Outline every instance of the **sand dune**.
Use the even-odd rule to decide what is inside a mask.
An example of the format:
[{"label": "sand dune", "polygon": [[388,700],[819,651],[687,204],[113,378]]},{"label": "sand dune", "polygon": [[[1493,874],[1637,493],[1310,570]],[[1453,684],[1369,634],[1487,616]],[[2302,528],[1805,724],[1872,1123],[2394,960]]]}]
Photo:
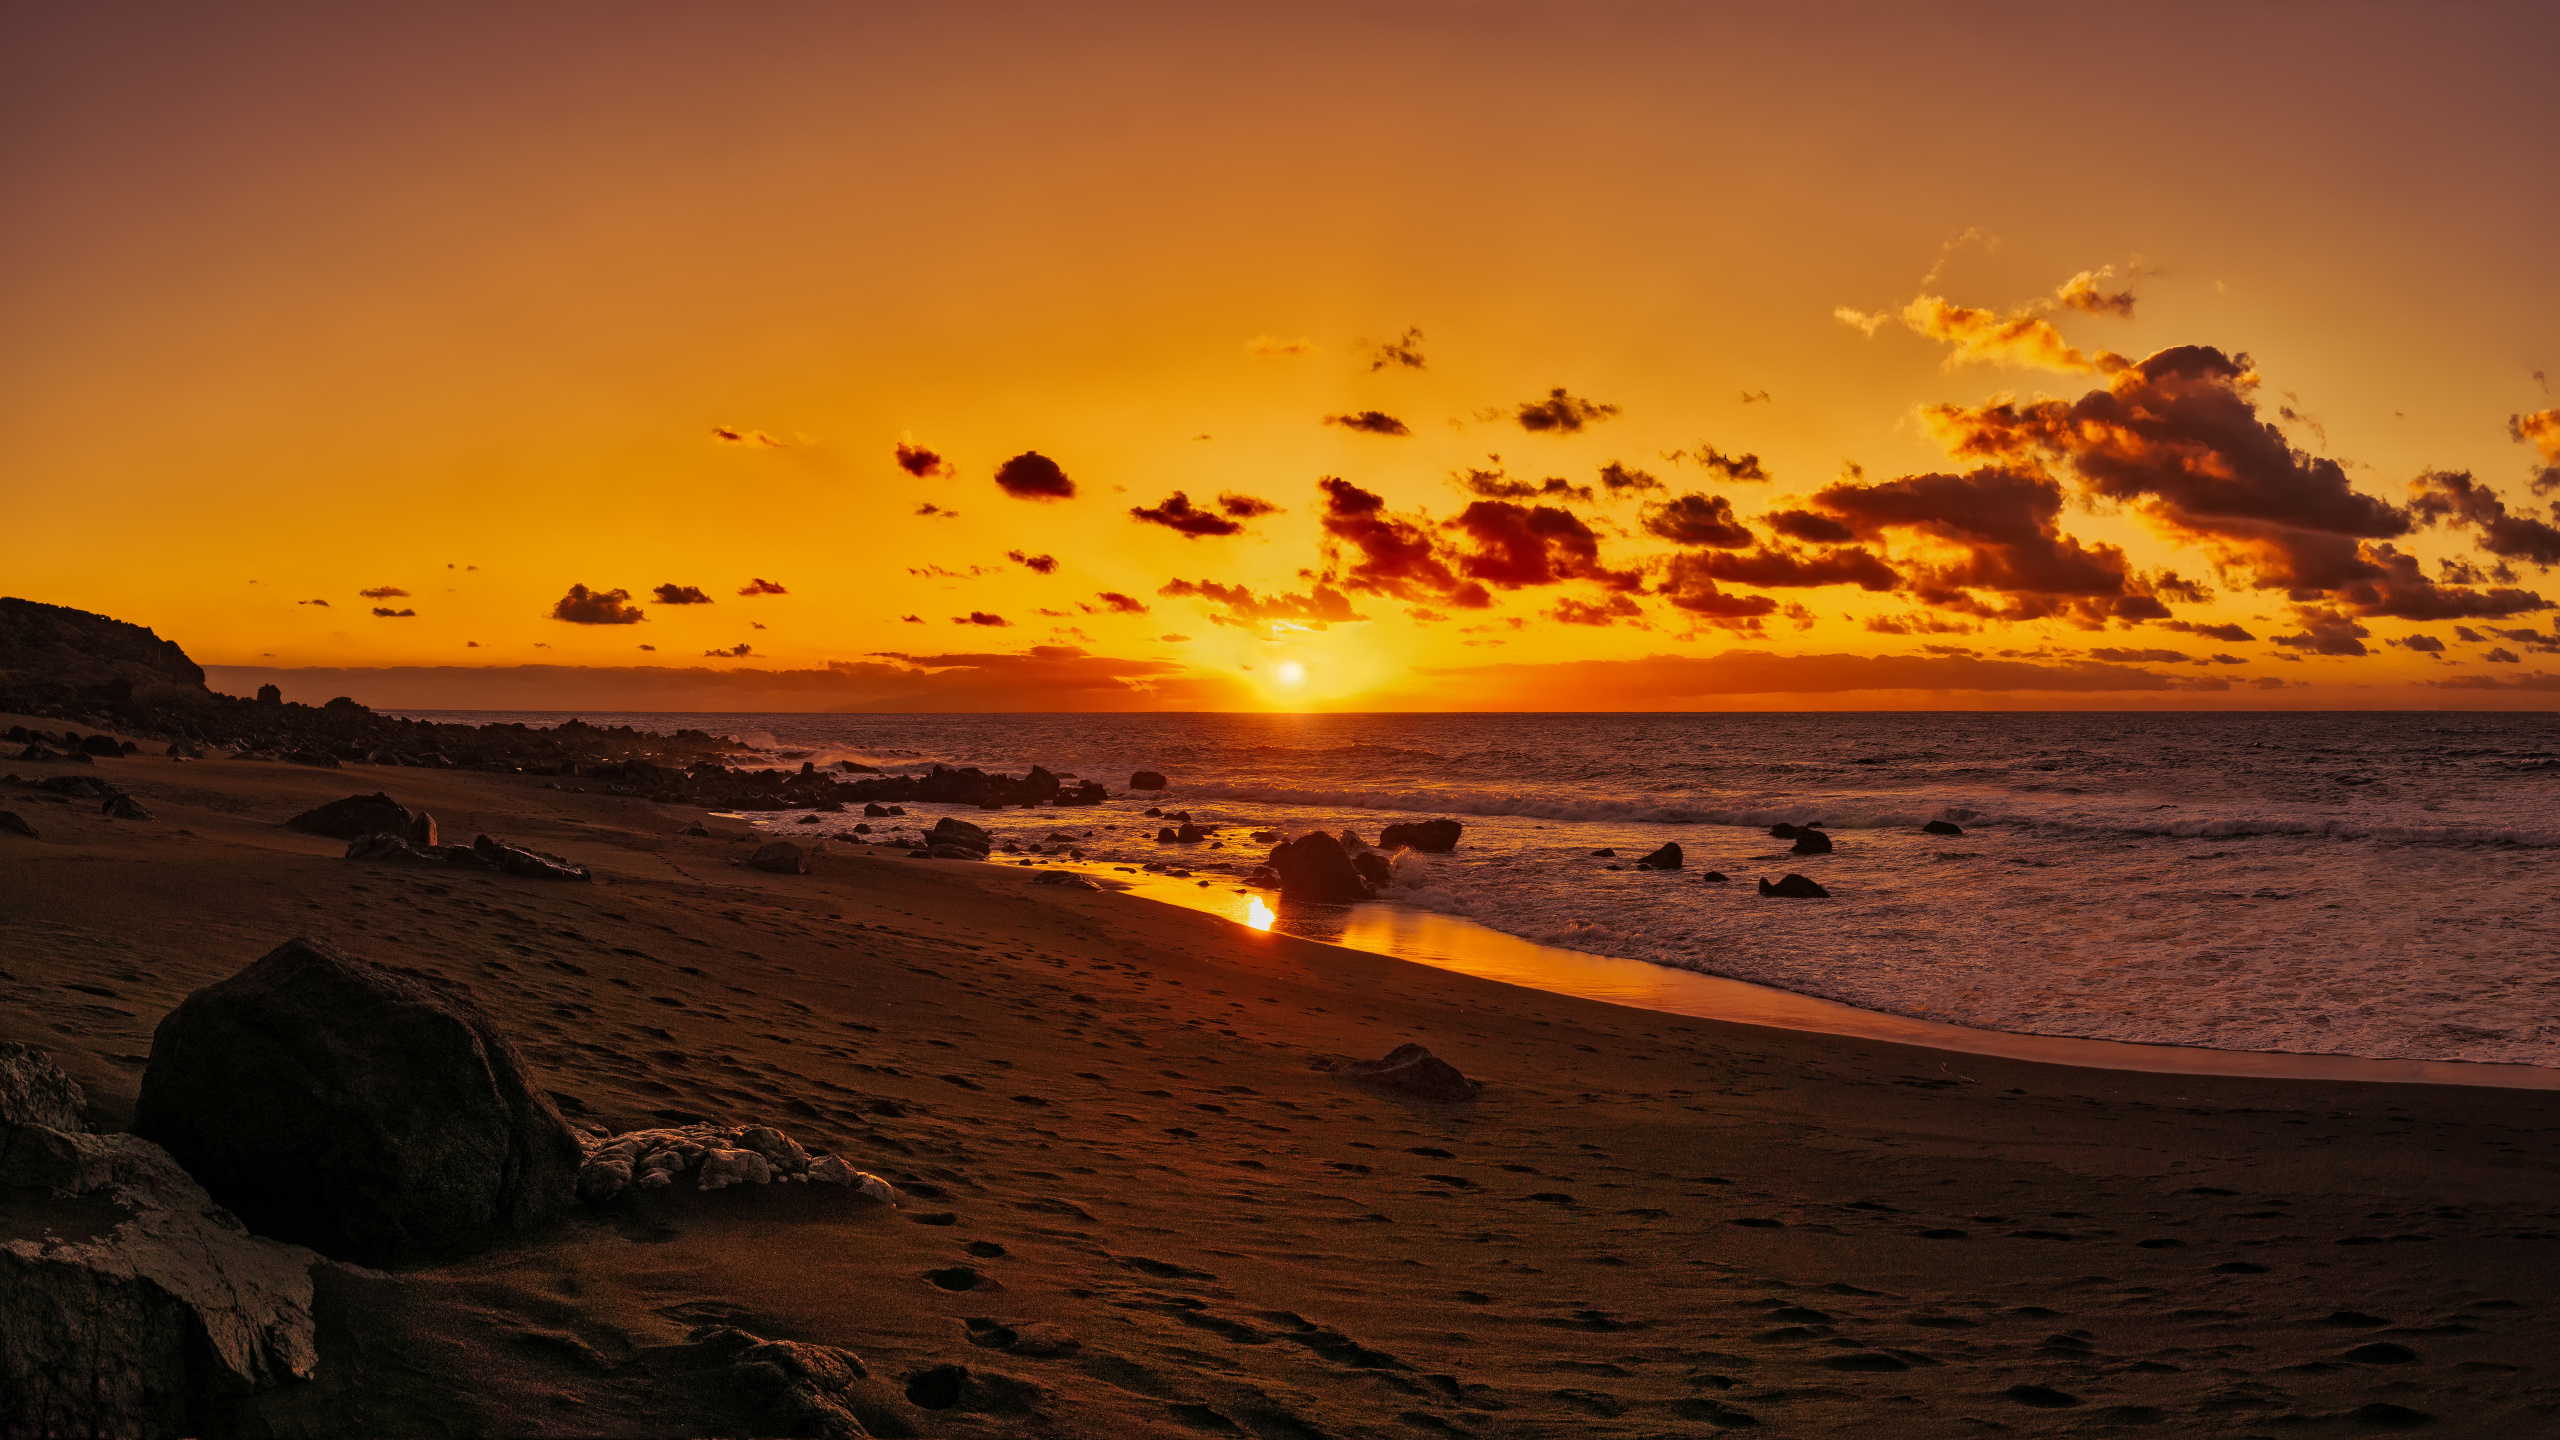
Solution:
[{"label": "sand dune", "polygon": [[[134,758],[97,764],[156,816],[127,822],[0,785],[42,839],[0,833],[0,1037],[50,1045],[111,1125],[129,1110],[155,1022],[182,997],[298,934],[467,983],[505,1024],[574,1122],[623,1130],[700,1117],[773,1123],[904,1185],[902,1211],[818,1187],[660,1192],[577,1214],[539,1238],[436,1269],[325,1279],[319,1378],[251,1402],[237,1422],[248,1433],[696,1434],[748,1428],[735,1390],[681,1341],[708,1322],[859,1354],[861,1419],[877,1435],[1532,1435],[2129,1433],[2348,1434],[2422,1424],[2441,1434],[2543,1434],[2560,1393],[2546,1373],[2560,1235],[2551,1195],[2560,1098],[2537,1092],[2166,1076],[2065,1068],[1725,1024],[1581,1001],[1265,933],[1123,895],[1034,885],[1029,870],[835,849],[803,877],[744,870],[734,822],[679,838],[696,812],[546,789],[533,777]],[[436,814],[450,840],[484,831],[593,866],[593,886],[359,864],[275,823],[318,802],[376,788]],[[1417,1040],[1487,1084],[1478,1101],[1444,1106],[1368,1090],[1310,1061],[1379,1054]]]}]

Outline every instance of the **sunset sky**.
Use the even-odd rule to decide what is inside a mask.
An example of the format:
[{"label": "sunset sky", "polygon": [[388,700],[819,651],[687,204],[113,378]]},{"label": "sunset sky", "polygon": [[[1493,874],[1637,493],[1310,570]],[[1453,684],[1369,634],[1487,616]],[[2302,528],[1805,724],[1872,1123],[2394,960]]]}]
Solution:
[{"label": "sunset sky", "polygon": [[150,624],[238,689],[278,670],[292,697],[457,708],[1602,708],[2532,706],[2560,695],[2560,190],[2551,6],[1510,5],[1439,2],[1329,6],[0,6],[0,479],[11,536],[0,591]]}]

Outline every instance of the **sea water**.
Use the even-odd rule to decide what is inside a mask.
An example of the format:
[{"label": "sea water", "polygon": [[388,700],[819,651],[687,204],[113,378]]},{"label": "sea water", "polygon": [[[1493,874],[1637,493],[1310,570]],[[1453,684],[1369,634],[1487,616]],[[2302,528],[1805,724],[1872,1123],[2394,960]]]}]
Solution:
[{"label": "sea water", "polygon": [[[2439,714],[1169,715],[589,715],[589,723],[704,729],[749,740],[783,764],[852,758],[896,773],[951,763],[1019,773],[1035,762],[1123,790],[1133,770],[1162,771],[1169,788],[1093,809],[956,813],[1026,845],[1063,830],[1094,860],[1179,862],[1204,875],[1240,875],[1262,856],[1248,830],[1376,832],[1394,821],[1446,816],[1467,826],[1455,853],[1399,856],[1382,904],[1438,911],[1544,944],[1750,981],[1872,1010],[1990,1030],[2244,1050],[2560,1066],[2560,716]],[[1217,847],[1158,845],[1148,803],[1224,827]],[[1753,881],[1794,871],[1829,888],[1830,901],[1762,899]],[[1769,827],[1816,820],[1835,841],[1833,854],[1796,857]],[[1668,841],[1682,845],[1684,870],[1641,872],[1632,861]],[[567,716],[452,714],[424,718],[552,723]],[[1959,824],[1961,837],[1922,834],[1930,819]],[[925,824],[950,807],[909,806]]]}]

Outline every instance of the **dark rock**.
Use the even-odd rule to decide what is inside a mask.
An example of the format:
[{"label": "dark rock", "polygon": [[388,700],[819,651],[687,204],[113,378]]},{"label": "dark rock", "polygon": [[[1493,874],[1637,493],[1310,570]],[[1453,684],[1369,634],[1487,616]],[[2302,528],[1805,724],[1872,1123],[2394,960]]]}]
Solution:
[{"label": "dark rock", "polygon": [[255,703],[262,705],[272,705],[281,706],[282,700],[280,689],[272,684],[260,685],[255,694]]},{"label": "dark rock", "polygon": [[867,818],[886,818],[892,813],[888,807],[873,802],[864,804],[862,814]]},{"label": "dark rock", "polygon": [[757,849],[747,862],[750,868],[772,873],[797,875],[809,873],[809,867],[800,847],[792,842],[776,840],[768,843]]},{"label": "dark rock", "polygon": [[350,842],[344,856],[347,860],[373,862],[396,862],[413,861],[431,863],[444,863],[444,855],[433,847],[424,848],[414,847],[405,839],[397,835],[375,834],[360,837]]},{"label": "dark rock", "polygon": [[932,858],[969,861],[983,861],[987,859],[989,852],[965,846],[938,842],[929,845],[924,851],[909,853]]},{"label": "dark rock", "polygon": [[1185,822],[1174,833],[1174,839],[1179,843],[1198,843],[1209,838],[1212,830],[1191,823]]},{"label": "dark rock", "polygon": [[1833,842],[1822,831],[1802,827],[1798,832],[1790,853],[1801,855],[1828,854],[1833,852]]},{"label": "dark rock", "polygon": [[[554,856],[510,845],[483,834],[476,837],[468,849],[469,860],[489,869],[518,878],[552,879],[588,882],[592,878],[587,868]],[[456,859],[454,852],[464,848],[454,845],[443,850],[449,859]]]},{"label": "dark rock", "polygon": [[1158,772],[1142,770],[1132,774],[1127,788],[1131,790],[1160,791],[1167,787],[1166,777]]},{"label": "dark rock", "polygon": [[432,815],[422,810],[412,814],[404,836],[413,846],[432,848],[438,845],[438,826]]},{"label": "dark rock", "polygon": [[1764,878],[1759,881],[1759,893],[1764,896],[1787,898],[1831,898],[1828,890],[1806,877],[1795,873],[1788,873],[1774,885]]},{"label": "dark rock", "polygon": [[1931,820],[1922,826],[1922,833],[1943,836],[1960,836],[1965,833],[1958,825],[1942,820]]},{"label": "dark rock", "polygon": [[1392,881],[1392,867],[1386,855],[1376,850],[1364,850],[1350,856],[1354,868],[1361,877],[1374,887],[1384,887]]},{"label": "dark rock", "polygon": [[[1357,852],[1368,848],[1354,830],[1346,828],[1338,837],[1345,852]],[[1187,815],[1182,818],[1188,819]]]},{"label": "dark rock", "polygon": [[40,838],[36,829],[23,817],[12,811],[0,811],[0,832],[12,833],[29,838]]},{"label": "dark rock", "polygon": [[456,984],[358,961],[316,942],[297,938],[232,977],[190,995],[157,1026],[136,1109],[134,1131],[162,1146],[254,1230],[362,1264],[397,1263],[458,1253],[494,1233],[528,1230],[570,1204],[582,1158],[577,1139],[503,1034]]},{"label": "dark rock", "polygon": [[1682,849],[1678,843],[1671,841],[1637,862],[1639,868],[1658,870],[1678,870],[1683,868],[1684,858]]},{"label": "dark rock", "polygon": [[108,758],[121,758],[125,751],[121,743],[104,734],[92,734],[83,740],[80,747],[81,752],[92,756]]},{"label": "dark rock", "polygon": [[1589,853],[1593,858],[1615,858],[1617,853],[1613,848],[1600,848]]},{"label": "dark rock", "polygon": [[689,822],[679,833],[683,836],[690,837],[708,837],[711,833],[701,821]]},{"label": "dark rock", "polygon": [[1173,827],[1161,827],[1155,836],[1157,843],[1166,844],[1178,843],[1178,833]]},{"label": "dark rock", "polygon": [[855,1413],[871,1400],[857,1385],[869,1374],[854,1352],[834,1347],[791,1341],[769,1340],[730,1326],[709,1326],[691,1331],[688,1346],[756,1406],[758,1423],[740,1433],[820,1437],[824,1440],[851,1440],[871,1434]]},{"label": "dark rock", "polygon": [[1274,847],[1266,863],[1281,877],[1280,887],[1284,896],[1337,903],[1371,899],[1371,890],[1336,837],[1320,832],[1311,832],[1297,840]]},{"label": "dark rock", "polygon": [[9,1126],[33,1125],[70,1134],[82,1131],[85,1096],[79,1084],[53,1065],[47,1050],[17,1042],[0,1042],[0,1134]]},{"label": "dark rock", "polygon": [[303,812],[284,823],[288,829],[349,841],[370,834],[405,835],[410,822],[410,812],[382,792],[352,796]]},{"label": "dark rock", "polygon": [[1341,1060],[1317,1062],[1319,1066],[1367,1084],[1435,1101],[1452,1102],[1471,1100],[1481,1093],[1482,1083],[1471,1079],[1421,1045],[1407,1042],[1380,1059],[1371,1061]]},{"label": "dark rock", "polygon": [[1043,870],[1033,878],[1035,884],[1094,890],[1100,888],[1070,872],[1058,870]]},{"label": "dark rock", "polygon": [[101,813],[114,818],[136,821],[147,821],[153,818],[152,812],[131,796],[121,794],[107,799],[101,807]]},{"label": "dark rock", "polygon": [[1709,870],[1700,877],[1704,883],[1723,883],[1728,881],[1729,877],[1722,872],[1713,870]]},{"label": "dark rock", "polygon": [[805,825],[815,825],[821,823],[817,815],[811,814],[802,817],[794,823]]},{"label": "dark rock", "polygon": [[873,833],[872,827],[866,823],[857,822],[852,828],[852,834],[868,834]]},{"label": "dark rock", "polygon": [[1405,848],[1428,853],[1446,853],[1455,850],[1463,830],[1461,822],[1448,819],[1434,819],[1420,822],[1407,822],[1388,825],[1380,833],[1378,844],[1381,849]]},{"label": "dark rock", "polygon": [[45,792],[85,800],[108,800],[126,793],[119,787],[94,775],[74,774],[52,776],[41,782],[39,788]]},{"label": "dark rock", "polygon": [[1798,827],[1792,824],[1782,822],[1771,827],[1768,833],[1773,838],[1788,839],[1792,840],[1800,833]]},{"label": "dark rock", "polygon": [[943,817],[924,836],[928,846],[945,845],[974,850],[981,858],[993,849],[993,842],[988,832],[973,824],[950,817]]}]

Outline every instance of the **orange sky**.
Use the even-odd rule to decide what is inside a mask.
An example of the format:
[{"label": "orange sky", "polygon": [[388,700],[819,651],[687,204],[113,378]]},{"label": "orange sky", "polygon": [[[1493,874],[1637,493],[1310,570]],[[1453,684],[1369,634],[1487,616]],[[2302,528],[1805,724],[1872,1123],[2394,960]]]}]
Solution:
[{"label": "orange sky", "polygon": [[[1327,7],[437,7],[5,7],[0,22],[0,477],[14,538],[0,590],[147,623],[211,666],[394,705],[832,707],[2546,705],[2560,534],[2535,474],[2560,459],[2548,372],[2560,371],[2560,161],[2542,72],[2560,31],[2547,7],[2048,7],[1491,5],[1448,2]],[[993,476],[1027,450],[1062,467],[1072,498],[1016,499]],[[636,624],[553,618],[571,585],[627,593]],[[1194,538],[1130,515],[1179,493],[1236,534]],[[1521,424],[1556,388],[1604,407],[1573,434]],[[1356,507],[1372,502],[1402,548],[1390,561],[1358,549]],[[1274,628],[1275,595],[1338,618]],[[901,469],[902,439],[946,460],[949,476]],[[1563,494],[1468,493],[1466,471]],[[1376,410],[1408,435],[1322,423]],[[1225,493],[1279,508],[1224,522]],[[1418,368],[1377,348],[1416,329]]]}]

